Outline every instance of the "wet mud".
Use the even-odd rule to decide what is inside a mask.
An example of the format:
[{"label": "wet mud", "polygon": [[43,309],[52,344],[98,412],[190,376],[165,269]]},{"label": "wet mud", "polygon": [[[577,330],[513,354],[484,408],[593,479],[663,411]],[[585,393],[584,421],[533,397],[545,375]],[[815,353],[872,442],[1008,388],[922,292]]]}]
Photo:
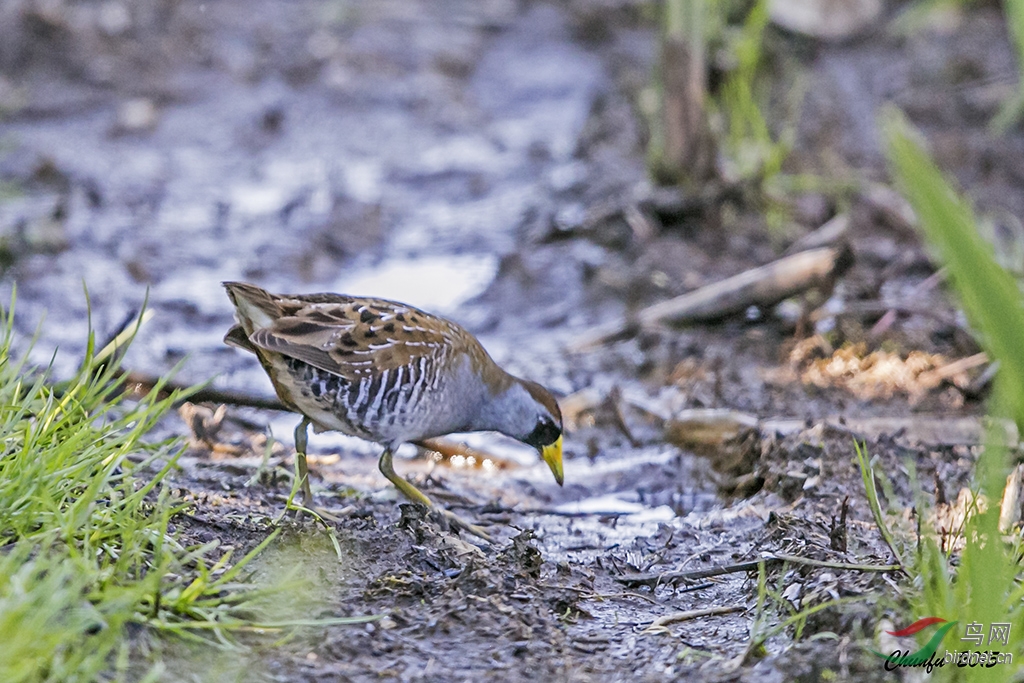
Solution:
[{"label": "wet mud", "polygon": [[[177,380],[269,398],[271,385],[253,359],[221,344],[233,313],[219,282],[246,279],[274,291],[333,291],[396,298],[458,320],[511,372],[543,382],[562,397],[567,419],[565,486],[559,488],[531,450],[489,434],[462,439],[493,458],[485,463],[400,451],[396,468],[430,496],[491,531],[494,545],[463,536],[398,497],[376,469],[378,446],[333,434],[312,435],[310,462],[318,502],[342,518],[331,525],[341,557],[322,526],[281,516],[291,484],[293,415],[235,405],[215,419],[212,404],[160,427],[190,441],[172,480],[191,508],[175,524],[184,539],[251,549],[278,523],[287,530],[255,563],[253,577],[287,597],[265,606],[271,618],[383,615],[377,622],[244,637],[244,649],[214,652],[176,641],[159,644],[166,681],[759,680],[877,680],[881,668],[866,650],[900,572],[851,571],[780,560],[780,555],[867,566],[894,562],[874,527],[854,457],[854,440],[862,440],[891,481],[892,508],[913,506],[912,464],[925,495],[942,503],[968,482],[979,438],[914,429],[920,418],[972,420],[984,410],[979,367],[952,376],[926,374],[979,351],[911,227],[866,192],[796,194],[784,230],[767,230],[762,208],[734,187],[701,196],[652,188],[644,166],[645,125],[638,106],[658,53],[657,29],[636,2],[418,2],[22,2],[0,8],[0,289],[17,288],[17,331],[25,348],[44,317],[32,356],[59,376],[78,366],[90,324],[100,337],[145,303],[154,313],[124,360],[131,371],[157,377],[180,365]],[[808,84],[789,171],[876,182],[885,180],[873,111],[886,100],[904,106],[1010,247],[1020,246],[1019,133],[993,143],[984,126],[1014,82],[1012,52],[997,11],[988,6],[915,38],[881,35],[841,45],[814,44],[772,28],[770,49],[792,52]],[[575,344],[590,331],[648,305],[771,261],[797,239],[841,212],[849,214],[853,266],[830,291],[792,304],[681,329],[663,328],[583,350]],[[747,416],[721,443],[694,443],[679,416],[692,409],[724,409]],[[801,609],[838,598],[850,598],[789,626],[782,622]],[[830,315],[808,319],[792,311],[825,301]],[[711,607],[720,613],[667,618]]]}]

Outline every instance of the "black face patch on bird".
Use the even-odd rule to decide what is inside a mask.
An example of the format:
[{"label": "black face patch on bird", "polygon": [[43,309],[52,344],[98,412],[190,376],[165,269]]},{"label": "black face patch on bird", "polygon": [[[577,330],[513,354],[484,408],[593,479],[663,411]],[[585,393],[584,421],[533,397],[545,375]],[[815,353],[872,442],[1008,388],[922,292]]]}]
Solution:
[{"label": "black face patch on bird", "polygon": [[534,429],[523,441],[527,444],[539,449],[555,443],[562,434],[561,427],[547,417],[542,417]]}]

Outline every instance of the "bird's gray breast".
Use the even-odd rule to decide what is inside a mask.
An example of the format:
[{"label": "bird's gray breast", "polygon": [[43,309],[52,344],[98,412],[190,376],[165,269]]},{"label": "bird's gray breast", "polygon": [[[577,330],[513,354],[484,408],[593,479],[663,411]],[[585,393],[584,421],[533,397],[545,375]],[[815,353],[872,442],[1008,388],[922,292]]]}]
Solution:
[{"label": "bird's gray breast", "polygon": [[480,382],[471,369],[468,357],[460,354],[447,363],[444,357],[420,356],[408,364],[384,371],[351,386],[347,394],[340,394],[342,406],[352,422],[357,422],[378,440],[386,442],[398,442],[421,439],[463,430],[467,427],[482,398]]},{"label": "bird's gray breast", "polygon": [[330,412],[335,420],[328,421],[309,416],[329,428],[383,443],[395,443],[431,437],[466,429],[483,398],[482,386],[471,369],[468,357],[458,357],[442,372],[437,359],[422,355],[407,364],[375,372],[353,382],[293,359],[288,362],[296,381],[305,385],[304,395],[321,410]]}]

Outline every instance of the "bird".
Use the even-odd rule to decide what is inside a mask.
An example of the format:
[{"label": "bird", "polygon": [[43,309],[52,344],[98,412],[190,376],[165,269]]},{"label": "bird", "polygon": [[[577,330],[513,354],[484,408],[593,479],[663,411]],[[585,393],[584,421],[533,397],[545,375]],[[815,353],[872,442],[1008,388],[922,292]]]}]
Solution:
[{"label": "bird", "polygon": [[307,429],[311,424],[315,432],[336,431],[383,445],[379,470],[406,498],[438,511],[454,525],[490,541],[488,533],[438,506],[393,469],[393,453],[403,442],[415,443],[455,432],[496,431],[536,448],[560,487],[564,482],[562,455],[563,433],[561,412],[554,394],[536,382],[511,375],[499,366],[472,334],[457,323],[396,301],[329,293],[301,294],[273,294],[251,283],[223,282],[235,310],[237,323],[225,334],[224,342],[256,355],[284,406],[303,417],[295,429],[296,465],[306,506],[313,506],[306,459]]}]

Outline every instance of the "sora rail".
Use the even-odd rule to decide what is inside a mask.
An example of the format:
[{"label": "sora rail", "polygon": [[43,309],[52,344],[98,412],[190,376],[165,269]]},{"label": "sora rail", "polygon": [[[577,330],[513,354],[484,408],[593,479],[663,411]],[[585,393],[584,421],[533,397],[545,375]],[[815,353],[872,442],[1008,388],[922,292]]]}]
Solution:
[{"label": "sora rail", "polygon": [[[435,508],[430,499],[394,471],[391,454],[401,445],[455,432],[497,431],[536,448],[559,484],[563,483],[561,414],[555,397],[538,383],[512,376],[497,365],[475,337],[457,324],[395,301],[332,294],[276,295],[248,283],[226,282],[224,286],[236,310],[237,323],[226,335],[225,342],[255,354],[269,376],[277,394],[287,408],[304,416],[295,432],[298,469],[306,505],[312,505],[306,462],[307,427],[312,424],[316,432],[332,430],[376,442],[385,447],[378,466],[384,475],[410,500]],[[440,508],[449,521],[487,539],[487,533]]]}]

